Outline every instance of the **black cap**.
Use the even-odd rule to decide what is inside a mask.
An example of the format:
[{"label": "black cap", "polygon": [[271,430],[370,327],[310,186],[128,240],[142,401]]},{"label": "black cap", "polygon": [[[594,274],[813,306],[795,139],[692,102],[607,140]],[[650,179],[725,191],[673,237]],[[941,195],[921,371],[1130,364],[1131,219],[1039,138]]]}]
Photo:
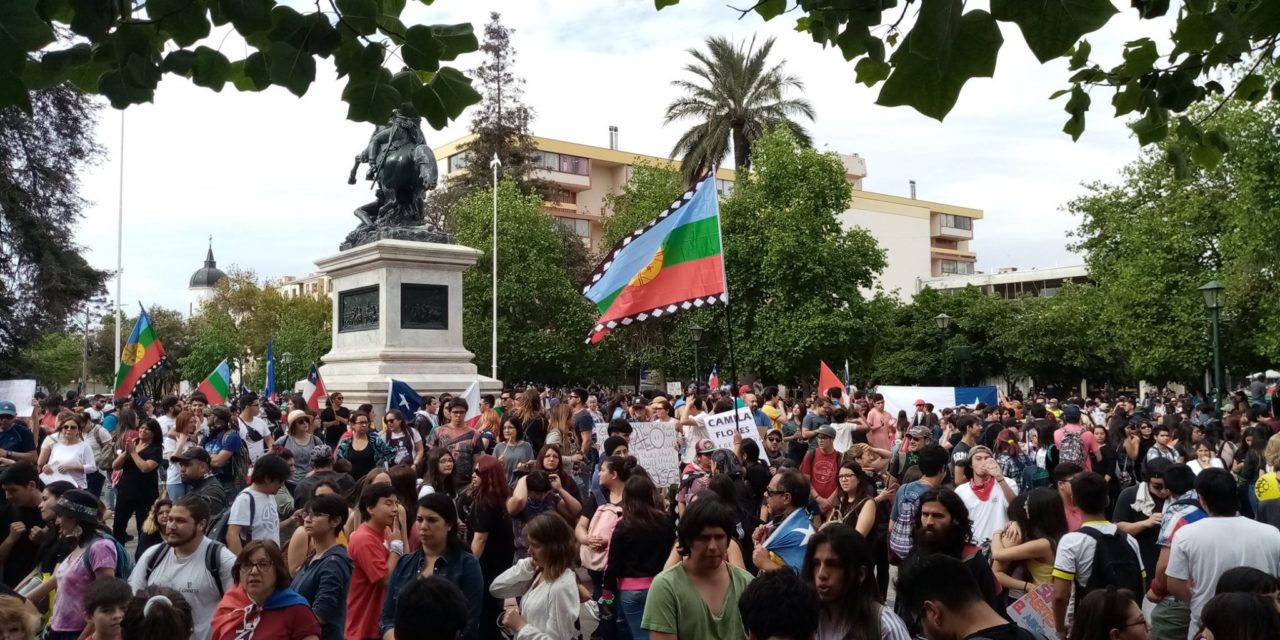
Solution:
[{"label": "black cap", "polygon": [[207,464],[211,464],[211,457],[207,450],[199,446],[191,446],[182,452],[174,457],[180,462],[195,461],[201,461]]}]

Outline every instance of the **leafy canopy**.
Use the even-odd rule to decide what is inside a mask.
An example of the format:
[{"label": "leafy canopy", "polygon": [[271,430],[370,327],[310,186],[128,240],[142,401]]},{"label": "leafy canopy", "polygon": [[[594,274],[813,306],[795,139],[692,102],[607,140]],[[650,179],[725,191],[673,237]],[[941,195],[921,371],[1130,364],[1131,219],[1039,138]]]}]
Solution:
[{"label": "leafy canopy", "polygon": [[[469,78],[456,69],[442,64],[479,48],[471,24],[406,26],[400,19],[407,0],[320,0],[307,12],[275,0],[148,0],[144,3],[106,0],[4,0],[0,10],[0,108],[14,106],[32,113],[32,92],[70,82],[82,91],[104,95],[116,109],[152,101],[159,81],[166,73],[184,77],[217,93],[229,84],[239,91],[260,91],[275,85],[301,97],[316,78],[316,58],[333,59],[339,77],[348,79],[341,95],[352,121],[386,123],[392,108],[409,101],[438,130],[480,99]],[[231,60],[220,49],[231,32],[245,41],[252,51],[244,59]]]},{"label": "leafy canopy", "polygon": [[[1163,148],[1180,176],[1185,175],[1189,163],[1211,168],[1230,147],[1229,138],[1211,126],[1213,110],[1193,115],[1188,111],[1195,104],[1221,105],[1235,101],[1251,104],[1280,98],[1280,84],[1268,79],[1264,71],[1276,64],[1280,34],[1280,3],[1273,0],[1187,0],[1178,4],[1175,24],[1166,42],[1145,38],[1125,43],[1120,64],[1106,68],[1093,61],[1087,35],[1104,28],[1119,12],[1112,0],[989,0],[990,11],[967,8],[964,0],[760,0],[741,13],[755,12],[765,20],[798,13],[795,30],[809,35],[822,47],[832,47],[854,65],[857,82],[880,89],[877,104],[909,107],[941,121],[955,105],[965,84],[972,78],[992,77],[1003,42],[999,22],[1017,26],[1028,49],[1042,64],[1066,58],[1070,73],[1066,87],[1051,98],[1067,98],[1064,107],[1069,116],[1063,130],[1075,140],[1084,132],[1094,89],[1108,90],[1116,117],[1132,116],[1131,127],[1141,145],[1152,145],[1179,131],[1181,144]],[[1143,20],[1161,19],[1171,10],[1171,0],[1132,0],[1132,9]],[[655,0],[656,10],[675,5],[680,0]]]}]

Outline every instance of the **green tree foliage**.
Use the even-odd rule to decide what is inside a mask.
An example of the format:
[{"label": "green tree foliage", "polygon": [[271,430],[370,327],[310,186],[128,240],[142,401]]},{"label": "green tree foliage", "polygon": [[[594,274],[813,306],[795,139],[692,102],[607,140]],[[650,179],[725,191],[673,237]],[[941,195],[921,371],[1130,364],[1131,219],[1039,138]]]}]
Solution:
[{"label": "green tree foliage", "polygon": [[[956,357],[956,347],[971,347],[971,355],[965,362],[964,384],[972,384],[992,376],[1001,376],[1009,373],[1006,351],[998,342],[1002,332],[1012,319],[1016,306],[971,287],[960,290],[946,293],[927,288],[920,291],[910,304],[896,305],[890,312],[888,325],[880,332],[874,345],[873,380],[885,384],[910,384],[948,386],[961,386],[960,363]],[[953,318],[947,330],[939,330],[935,319],[941,313]]]},{"label": "green tree foliage", "polygon": [[[1280,84],[1264,75],[1280,53],[1280,4],[1272,0],[1191,0],[1177,4],[1178,15],[1167,41],[1143,38],[1125,43],[1121,52],[1106,52],[1105,58],[1122,57],[1119,64],[1106,68],[1095,62],[1086,36],[1103,28],[1120,13],[1112,0],[990,0],[989,10],[968,9],[964,0],[865,0],[833,3],[828,0],[760,0],[749,8],[767,21],[783,15],[796,16],[796,31],[808,33],[818,45],[832,48],[854,65],[857,82],[879,88],[878,105],[907,106],[940,121],[953,109],[965,84],[972,78],[992,77],[1003,42],[1001,23],[1018,27],[1025,45],[1042,64],[1067,59],[1069,86],[1051,97],[1066,98],[1067,123],[1062,130],[1076,140],[1083,132],[1094,89],[1107,90],[1117,118],[1132,115],[1131,126],[1141,146],[1162,142],[1172,131],[1182,131],[1180,145],[1162,147],[1180,175],[1184,175],[1189,160],[1208,168],[1231,146],[1228,137],[1213,133],[1211,112],[1190,113],[1194,104],[1257,103],[1267,98],[1280,99]],[[1162,19],[1171,9],[1170,0],[1132,0],[1133,11],[1143,20]],[[657,10],[676,4],[680,0],[654,0]],[[1239,72],[1229,87],[1222,80],[1233,71]]]},{"label": "green tree foliage", "polygon": [[[168,362],[168,367],[149,377],[143,385],[144,391],[156,398],[184,378],[180,375],[179,363],[190,351],[197,336],[184,313],[161,307],[151,307],[147,312],[158,340],[163,344]],[[101,325],[92,336],[89,352],[90,375],[92,379],[109,386],[115,383],[115,313],[108,313],[101,318]],[[136,313],[132,315],[125,314],[120,337],[122,343],[126,342],[139,317]]]},{"label": "green tree foliage", "polygon": [[743,171],[750,168],[753,142],[773,128],[787,128],[798,142],[806,146],[812,145],[809,135],[795,119],[800,117],[813,120],[816,112],[805,98],[787,98],[789,91],[803,91],[804,85],[797,77],[784,73],[783,62],[770,66],[769,56],[775,40],[771,37],[759,48],[736,45],[723,37],[711,37],[706,40],[707,52],[691,49],[687,52],[695,61],[684,68],[697,80],[678,80],[671,83],[685,94],[668,105],[664,123],[693,120],[698,122],[682,134],[672,151],[672,157],[682,157],[686,184],[692,184],[712,166],[723,162],[732,142],[736,168]]},{"label": "green tree foliage", "polygon": [[38,385],[47,390],[56,391],[81,378],[84,343],[84,335],[64,332],[43,334],[23,353],[22,360],[25,365],[26,375],[36,380]]},{"label": "green tree foliage", "polygon": [[1076,388],[1082,379],[1094,382],[1127,380],[1112,338],[1113,325],[1098,321],[1099,292],[1094,285],[1075,285],[1067,283],[1054,296],[1046,298],[1026,298],[1014,303],[1005,302],[1014,312],[999,325],[991,345],[1003,356],[1008,376],[1031,377],[1039,388],[1054,384],[1066,388]]},{"label": "green tree foliage", "polygon": [[[239,91],[260,91],[275,85],[301,97],[315,80],[317,58],[333,59],[339,77],[348,79],[341,95],[352,121],[386,123],[393,108],[408,101],[438,130],[480,98],[464,73],[442,64],[479,47],[471,25],[405,25],[400,18],[407,0],[325,0],[310,6],[273,0],[149,0],[145,3],[107,0],[5,0],[0,9],[0,107],[13,106],[32,113],[36,91],[71,82],[80,90],[105,96],[116,109],[151,101],[163,75],[174,74],[217,92],[229,84]],[[247,43],[249,52],[243,59],[229,60],[218,43],[233,32]]]},{"label": "green tree foliage", "polygon": [[[1173,167],[1161,161],[1171,147],[1187,144],[1184,137],[1198,135],[1191,131],[1177,131],[1170,139],[1126,167],[1118,184],[1089,184],[1089,193],[1071,203],[1069,209],[1082,216],[1077,249],[1087,252],[1087,263],[1099,289],[1098,322],[1111,326],[1115,345],[1130,376],[1154,379],[1197,380],[1210,364],[1208,317],[1198,287],[1215,278],[1227,285],[1226,307],[1222,313],[1226,361],[1252,370],[1280,357],[1280,341],[1276,338],[1277,286],[1275,274],[1280,264],[1275,248],[1280,247],[1280,222],[1275,219],[1275,203],[1280,200],[1280,150],[1275,144],[1280,105],[1227,104],[1216,116],[1221,135],[1233,140],[1233,151],[1210,168],[1194,169],[1188,179],[1179,179]],[[1202,106],[1190,112],[1201,117],[1209,108]]]},{"label": "green tree foliage", "polygon": [[[67,86],[31,93],[26,114],[14,107],[0,107],[0,309],[0,377],[18,375],[19,354],[45,334],[62,330],[83,303],[102,291],[108,273],[92,268],[80,254],[81,248],[70,241],[85,204],[79,193],[78,172],[102,155],[93,138],[97,109],[88,97]],[[0,68],[3,64],[7,24],[4,9],[0,9]],[[5,93],[7,82],[0,71],[0,97]]]},{"label": "green tree foliage", "polygon": [[236,326],[231,317],[224,313],[209,313],[193,318],[191,322],[191,330],[195,337],[187,354],[176,360],[178,373],[181,379],[189,381],[194,385],[205,379],[225,358],[234,370],[239,364],[238,358],[243,357],[246,352],[239,344]]},{"label": "green tree foliage", "polygon": [[[552,218],[545,213],[539,195],[523,193],[514,180],[504,178],[498,188],[498,291],[499,375],[506,381],[536,381],[556,384],[587,379],[589,369],[584,367],[588,349],[583,343],[593,319],[590,306],[565,270],[563,243]],[[492,310],[492,195],[478,192],[459,201],[453,215],[458,243],[483,251],[478,263],[464,274],[464,345],[474,353],[481,372],[487,372],[491,352]]]},{"label": "green tree foliage", "polygon": [[[786,380],[813,375],[821,358],[862,364],[872,342],[877,301],[868,302],[863,293],[872,289],[875,277],[885,268],[885,254],[868,232],[859,228],[844,231],[838,219],[850,202],[851,190],[844,165],[834,153],[819,153],[803,145],[786,129],[775,130],[756,140],[752,152],[752,180],[740,181],[722,207],[723,235],[739,370],[756,372],[770,380]],[[720,357],[722,372],[727,359]]]}]

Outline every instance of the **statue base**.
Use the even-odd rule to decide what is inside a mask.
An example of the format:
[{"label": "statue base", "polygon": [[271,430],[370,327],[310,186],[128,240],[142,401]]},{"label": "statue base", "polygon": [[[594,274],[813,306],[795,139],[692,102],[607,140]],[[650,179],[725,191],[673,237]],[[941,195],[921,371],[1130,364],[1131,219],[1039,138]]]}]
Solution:
[{"label": "statue base", "polygon": [[328,391],[344,393],[346,406],[354,407],[368,401],[379,415],[385,410],[391,377],[404,382],[421,394],[462,394],[472,382],[479,381],[483,393],[499,392],[502,384],[497,380],[479,375],[471,353],[462,345],[462,273],[477,261],[482,252],[456,244],[448,243],[382,239],[350,248],[315,262],[320,271],[332,278],[333,302],[333,345],[320,370]]},{"label": "statue base", "polygon": [[340,251],[345,251],[360,246],[384,240],[400,240],[414,242],[444,244],[453,245],[455,241],[452,235],[426,226],[372,226],[362,225],[349,233],[345,240],[339,247]]}]

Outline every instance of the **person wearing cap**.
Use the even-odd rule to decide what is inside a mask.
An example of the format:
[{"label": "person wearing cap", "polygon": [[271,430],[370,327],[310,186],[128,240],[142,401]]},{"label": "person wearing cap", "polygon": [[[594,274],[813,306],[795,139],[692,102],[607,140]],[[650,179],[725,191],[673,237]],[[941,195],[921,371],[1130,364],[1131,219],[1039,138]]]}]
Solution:
[{"label": "person wearing cap", "polygon": [[931,430],[926,426],[911,426],[907,431],[904,437],[904,441],[895,446],[894,453],[889,464],[888,472],[900,481],[907,470],[918,464],[918,453],[921,449],[932,441]]},{"label": "person wearing cap", "polygon": [[1002,470],[988,447],[980,445],[970,449],[968,461],[970,481],[956,488],[956,493],[963,501],[968,509],[973,528],[972,533],[973,542],[980,545],[989,541],[994,534],[1004,528],[1007,523],[1007,509],[1017,492],[1017,484],[1004,477]]},{"label": "person wearing cap", "polygon": [[311,453],[315,447],[323,444],[322,440],[312,432],[312,418],[305,410],[295,409],[289,412],[286,422],[287,432],[282,439],[282,443],[285,448],[293,453],[294,468],[287,486],[291,493],[295,492],[298,485],[311,469],[312,458]]},{"label": "person wearing cap", "polygon": [[256,393],[250,392],[240,398],[239,403],[240,411],[237,417],[237,429],[242,440],[245,444],[251,465],[268,452],[274,443],[271,433],[271,426],[261,415],[261,403]]},{"label": "person wearing cap", "polygon": [[832,499],[837,487],[837,473],[840,463],[840,453],[835,450],[834,443],[836,435],[835,428],[830,425],[823,425],[816,430],[817,448],[809,452],[802,463],[800,471],[810,478],[811,494],[824,514],[829,513],[832,506]]},{"label": "person wearing cap", "polygon": [[47,633],[44,637],[50,640],[70,640],[80,637],[86,626],[84,598],[88,585],[100,578],[114,578],[121,560],[117,556],[117,543],[106,534],[99,520],[98,499],[87,491],[72,489],[59,498],[54,509],[62,536],[75,539],[74,548],[57,566],[52,576],[26,596],[34,604],[47,602],[49,594],[56,588],[57,596],[54,600]]},{"label": "person wearing cap", "polygon": [[[1058,452],[1060,462],[1072,462],[1082,465],[1086,472],[1092,471],[1093,462],[1102,460],[1100,447],[1092,430],[1082,425],[1082,413],[1080,407],[1075,404],[1067,404],[1062,410],[1060,418],[1064,424],[1054,432],[1054,444]],[[1066,438],[1074,439],[1078,438],[1080,442],[1080,453],[1084,459],[1071,459],[1065,455],[1072,447],[1065,451],[1062,444]]]},{"label": "person wearing cap", "polygon": [[695,448],[696,454],[693,464],[687,465],[682,475],[677,494],[677,514],[682,514],[687,507],[690,499],[708,486],[711,476],[715,470],[715,463],[712,455],[717,448],[714,442],[710,439],[705,438],[698,441]]},{"label": "person wearing cap", "polygon": [[181,469],[181,477],[186,487],[186,494],[200,496],[208,505],[212,518],[216,518],[226,508],[227,494],[221,481],[213,474],[211,456],[207,450],[201,447],[192,446],[173,457]]},{"label": "person wearing cap", "polygon": [[233,416],[226,406],[215,406],[208,409],[207,424],[209,432],[200,445],[210,453],[211,465],[214,475],[223,485],[224,489],[228,495],[234,495],[243,485],[246,479],[238,471],[247,469],[247,451],[238,429],[233,427]]},{"label": "person wearing cap", "polygon": [[915,412],[911,419],[910,426],[923,426],[931,429],[938,425],[938,416],[933,411],[933,406],[922,399],[917,399],[914,404]]},{"label": "person wearing cap", "polygon": [[37,454],[34,436],[27,425],[15,420],[17,412],[14,403],[7,401],[0,401],[0,466],[11,465],[19,461],[26,461],[34,464],[37,460]]}]

